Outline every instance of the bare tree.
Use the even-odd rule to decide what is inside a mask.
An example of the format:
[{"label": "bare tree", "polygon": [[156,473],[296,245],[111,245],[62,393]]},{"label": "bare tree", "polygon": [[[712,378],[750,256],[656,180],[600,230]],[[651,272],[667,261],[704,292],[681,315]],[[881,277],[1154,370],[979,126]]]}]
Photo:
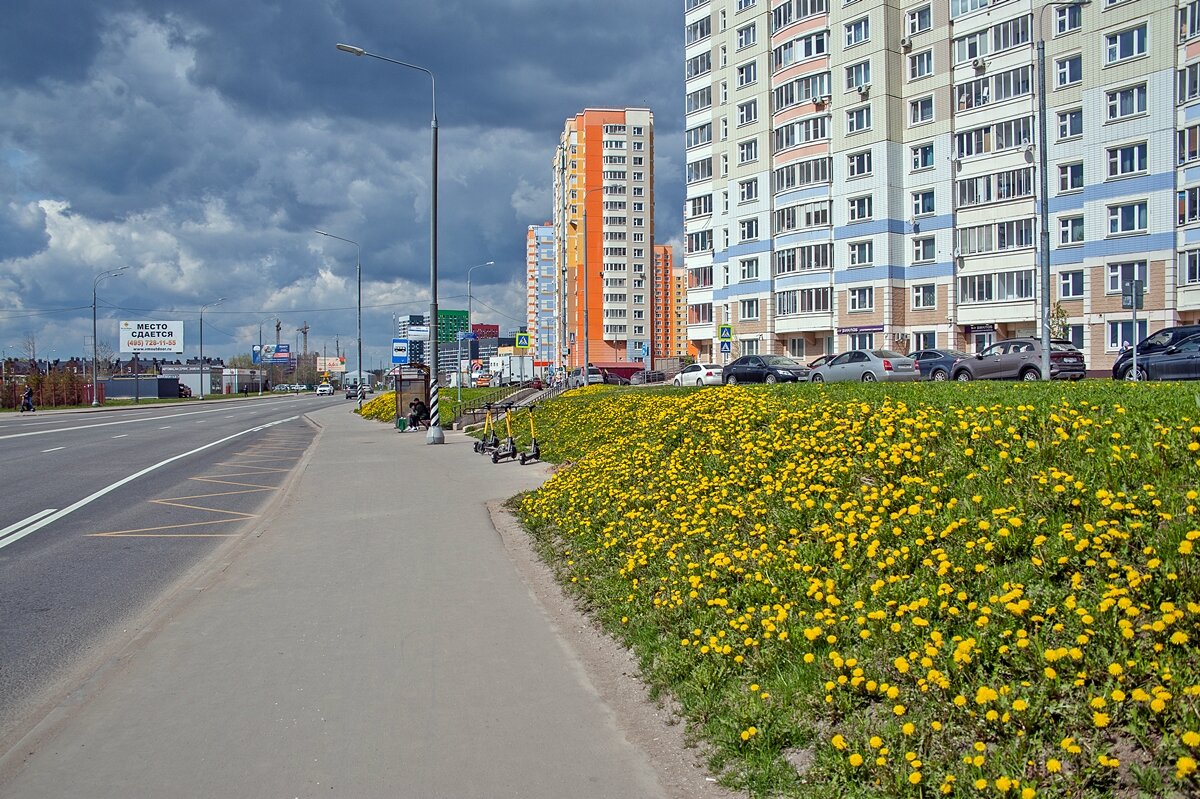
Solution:
[{"label": "bare tree", "polygon": [[26,358],[32,361],[36,361],[37,357],[37,346],[35,334],[31,331],[26,331],[23,335],[21,342],[21,351],[25,354]]},{"label": "bare tree", "polygon": [[97,343],[97,370],[106,374],[111,372],[111,364],[119,355],[110,343],[103,341]]}]

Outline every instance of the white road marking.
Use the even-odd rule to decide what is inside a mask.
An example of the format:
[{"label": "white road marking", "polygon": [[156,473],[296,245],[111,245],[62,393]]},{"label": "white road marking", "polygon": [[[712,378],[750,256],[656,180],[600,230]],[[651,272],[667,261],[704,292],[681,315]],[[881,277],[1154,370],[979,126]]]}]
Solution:
[{"label": "white road marking", "polygon": [[128,434],[122,434],[118,435],[112,436],[113,439],[127,437]]},{"label": "white road marking", "polygon": [[58,447],[47,449],[42,451],[42,453],[47,453],[62,450],[66,448],[65,446]]},{"label": "white road marking", "polygon": [[251,428],[225,437],[191,450],[166,459],[143,469],[103,488],[61,510],[50,509],[34,515],[0,532],[0,549],[1,549],[89,504],[99,498],[164,466],[249,433],[259,432],[282,423],[299,419],[299,416],[291,416]]},{"label": "white road marking", "polygon": [[2,541],[5,537],[38,520],[50,514],[55,512],[55,509],[45,509],[32,515],[21,521],[7,527],[0,531],[0,549],[7,543]]}]

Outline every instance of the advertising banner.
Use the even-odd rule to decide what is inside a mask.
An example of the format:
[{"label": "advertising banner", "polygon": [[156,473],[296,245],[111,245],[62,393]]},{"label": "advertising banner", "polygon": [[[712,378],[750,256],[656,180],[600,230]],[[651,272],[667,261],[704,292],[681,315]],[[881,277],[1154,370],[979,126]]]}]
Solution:
[{"label": "advertising banner", "polygon": [[281,343],[276,345],[263,345],[261,360],[267,364],[287,364],[290,360],[290,344],[285,344]]},{"label": "advertising banner", "polygon": [[183,321],[120,321],[120,352],[135,353],[182,353],[184,349]]}]

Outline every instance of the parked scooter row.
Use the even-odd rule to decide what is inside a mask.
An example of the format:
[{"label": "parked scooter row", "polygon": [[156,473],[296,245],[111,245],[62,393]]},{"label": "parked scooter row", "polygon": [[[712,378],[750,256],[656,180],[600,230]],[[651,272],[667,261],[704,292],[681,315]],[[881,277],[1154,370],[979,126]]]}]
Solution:
[{"label": "parked scooter row", "polygon": [[475,452],[491,456],[492,463],[498,463],[502,460],[517,460],[523,465],[540,459],[540,448],[537,442],[533,411],[534,405],[526,406],[526,413],[529,422],[531,443],[527,450],[521,452],[516,443],[512,429],[512,403],[503,405],[506,436],[502,441],[498,436],[497,423],[493,415],[493,403],[486,403],[483,437],[474,444]]}]

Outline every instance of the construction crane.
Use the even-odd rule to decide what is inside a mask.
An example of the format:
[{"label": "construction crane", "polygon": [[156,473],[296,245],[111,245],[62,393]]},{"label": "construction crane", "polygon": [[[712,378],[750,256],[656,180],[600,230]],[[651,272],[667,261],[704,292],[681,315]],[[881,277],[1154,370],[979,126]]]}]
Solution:
[{"label": "construction crane", "polygon": [[310,327],[305,320],[303,327],[297,328],[297,332],[302,334],[303,340],[302,354],[306,356],[308,349],[307,340]]}]

